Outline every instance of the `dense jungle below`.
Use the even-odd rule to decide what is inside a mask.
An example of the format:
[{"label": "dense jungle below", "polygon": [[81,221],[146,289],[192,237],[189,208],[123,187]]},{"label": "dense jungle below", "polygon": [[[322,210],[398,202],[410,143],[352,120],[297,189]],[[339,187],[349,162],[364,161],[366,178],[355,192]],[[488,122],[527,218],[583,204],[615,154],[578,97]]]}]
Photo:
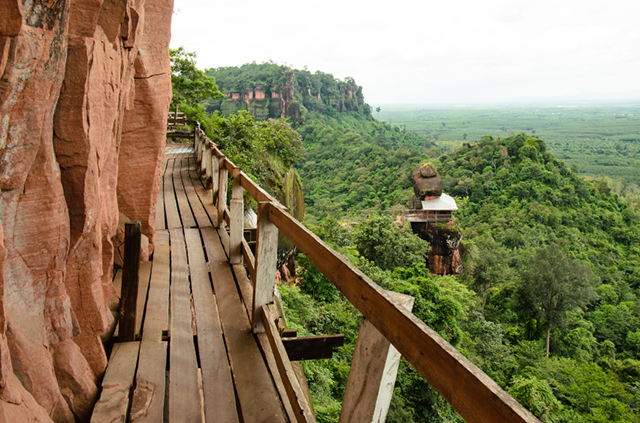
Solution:
[{"label": "dense jungle below", "polygon": [[[418,110],[373,108],[364,102],[363,90],[351,77],[341,81],[326,73],[292,69],[272,62],[198,71],[193,57],[183,51],[173,51],[174,97],[236,164],[276,195],[286,194],[285,178],[293,168],[307,208],[304,224],[384,288],[416,297],[413,313],[429,325],[544,422],[640,422],[640,215],[638,107],[594,108],[564,113],[531,109]],[[303,255],[297,255],[297,278],[279,285],[289,326],[301,335],[344,333],[346,342],[331,359],[302,362],[313,397],[318,422],[337,422],[361,316]],[[422,163],[431,163],[443,177],[444,191],[456,198],[459,209],[453,216],[463,233],[465,273],[458,277],[431,275],[424,264],[428,244],[395,222],[396,215],[411,206],[410,171]],[[412,367],[401,363],[387,422],[456,422],[463,421]],[[495,116],[527,114],[527,120],[498,120]],[[212,83],[204,93],[197,81]]]}]

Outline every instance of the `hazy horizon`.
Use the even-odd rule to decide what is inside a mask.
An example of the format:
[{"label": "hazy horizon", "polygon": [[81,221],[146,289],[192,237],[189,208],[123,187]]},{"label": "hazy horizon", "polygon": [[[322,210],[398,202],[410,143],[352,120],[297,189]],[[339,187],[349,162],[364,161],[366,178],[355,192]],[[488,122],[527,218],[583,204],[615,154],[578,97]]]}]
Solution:
[{"label": "hazy horizon", "polygon": [[433,2],[420,0],[401,0],[390,5],[379,0],[359,1],[309,1],[275,0],[267,4],[253,0],[215,5],[203,0],[176,0],[173,18],[171,48],[181,46],[198,54],[198,66],[204,68],[241,65],[245,63],[270,61],[300,69],[320,70],[341,79],[352,77],[364,88],[365,100],[372,105],[407,102],[418,97],[420,103],[496,103],[530,101],[640,101],[640,27],[636,24],[640,11],[640,2],[625,0],[605,5],[598,1],[570,0],[562,2],[543,0],[533,3],[520,0],[451,0],[447,2]]}]

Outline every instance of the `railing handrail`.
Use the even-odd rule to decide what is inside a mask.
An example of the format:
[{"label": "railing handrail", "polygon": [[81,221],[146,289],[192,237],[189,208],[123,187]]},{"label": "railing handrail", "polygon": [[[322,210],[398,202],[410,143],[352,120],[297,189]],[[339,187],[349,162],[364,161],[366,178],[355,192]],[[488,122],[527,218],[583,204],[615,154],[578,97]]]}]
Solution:
[{"label": "railing handrail", "polygon": [[[285,207],[245,174],[227,158],[196,124],[195,133],[195,153],[206,178],[211,178],[214,198],[224,189],[224,196],[219,195],[218,208],[220,217],[227,217],[231,223],[233,213],[226,207],[226,186],[222,186],[228,176],[216,178],[214,174],[216,170],[235,174],[239,181],[234,178],[232,200],[242,198],[241,186],[259,205],[259,218],[262,222],[272,224],[300,250],[342,293],[395,347],[410,364],[440,393],[467,422],[477,423],[518,422],[540,422],[537,418],[522,406],[481,370],[423,322],[397,303],[378,285],[289,214]],[[260,265],[264,259],[259,257],[261,240],[261,224],[259,219],[256,256],[254,257],[247,243],[237,239],[240,261],[243,256],[256,290],[254,297],[254,324],[262,326],[262,322],[256,323],[266,303],[260,303],[258,290],[264,290],[273,297],[273,285],[267,280],[265,289],[261,284]],[[240,223],[239,228],[230,227],[230,240],[234,237],[232,232],[244,229]],[[230,251],[234,252],[234,245],[229,245]]]}]

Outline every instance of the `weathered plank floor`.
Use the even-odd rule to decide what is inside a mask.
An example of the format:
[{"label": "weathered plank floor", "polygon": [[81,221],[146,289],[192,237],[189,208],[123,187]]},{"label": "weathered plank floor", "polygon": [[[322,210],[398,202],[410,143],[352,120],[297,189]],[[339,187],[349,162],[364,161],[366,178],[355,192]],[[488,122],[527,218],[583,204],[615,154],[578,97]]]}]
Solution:
[{"label": "weathered plank floor", "polygon": [[[270,346],[264,337],[256,337],[252,332],[245,302],[236,280],[246,284],[247,276],[233,273],[246,271],[242,266],[231,267],[228,261],[228,236],[225,230],[217,227],[217,213],[211,201],[211,193],[205,190],[195,171],[195,160],[192,153],[173,150],[165,155],[163,181],[158,197],[155,251],[150,265],[141,266],[139,297],[139,310],[145,310],[138,320],[139,343],[115,344],[100,398],[91,421],[173,422],[286,422],[295,420],[274,361]],[[119,420],[128,408],[129,417]]]}]

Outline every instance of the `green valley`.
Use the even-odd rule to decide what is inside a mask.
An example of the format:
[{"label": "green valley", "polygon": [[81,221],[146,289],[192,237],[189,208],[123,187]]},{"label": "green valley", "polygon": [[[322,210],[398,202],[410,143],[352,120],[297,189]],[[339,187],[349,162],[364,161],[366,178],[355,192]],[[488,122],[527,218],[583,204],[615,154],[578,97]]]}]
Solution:
[{"label": "green valley", "polygon": [[[640,422],[640,191],[638,187],[639,113],[638,106],[588,109],[461,109],[381,110],[378,121],[353,78],[341,82],[329,74],[295,70],[272,63],[206,70],[227,96],[183,109],[210,125],[207,133],[256,177],[275,186],[291,164],[301,179],[307,214],[304,223],[383,288],[415,296],[414,314],[429,325],[544,422]],[[332,359],[302,362],[313,398],[318,422],[337,422],[361,316],[302,254],[297,255],[297,279],[279,285],[289,326],[302,335],[344,333],[345,342]],[[454,217],[463,232],[465,273],[458,277],[430,275],[424,261],[427,243],[395,223],[396,211],[409,207],[413,193],[408,175],[421,163],[430,163],[442,174],[445,193],[455,196],[459,207]],[[400,367],[387,422],[461,422],[460,416],[404,361]],[[290,128],[299,133],[305,153]],[[270,132],[283,142],[270,142]],[[287,125],[275,124],[286,117]]]}]

